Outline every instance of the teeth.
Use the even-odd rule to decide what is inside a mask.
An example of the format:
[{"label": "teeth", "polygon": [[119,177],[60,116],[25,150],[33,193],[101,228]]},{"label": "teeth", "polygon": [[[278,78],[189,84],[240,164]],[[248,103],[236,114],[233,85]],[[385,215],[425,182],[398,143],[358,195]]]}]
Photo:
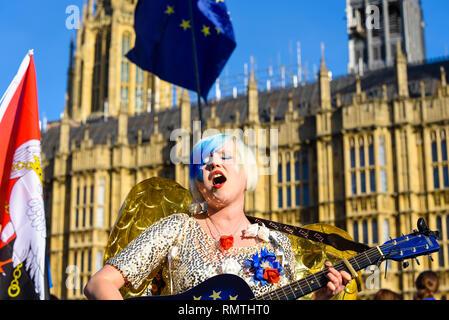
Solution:
[{"label": "teeth", "polygon": [[225,176],[221,175],[223,174],[218,173],[214,174],[213,178],[212,178],[214,186],[215,185],[219,183],[217,180],[218,178],[223,177]]}]

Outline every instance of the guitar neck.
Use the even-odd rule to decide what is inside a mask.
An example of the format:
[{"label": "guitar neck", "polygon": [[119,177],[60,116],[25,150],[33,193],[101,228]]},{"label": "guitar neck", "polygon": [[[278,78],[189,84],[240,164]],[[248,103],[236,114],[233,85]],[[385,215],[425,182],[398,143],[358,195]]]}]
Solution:
[{"label": "guitar neck", "polygon": [[[297,299],[326,286],[329,280],[326,276],[328,272],[326,269],[317,273],[311,275],[265,294],[257,297],[256,299],[267,300],[290,300]],[[348,262],[351,264],[355,271],[358,271],[376,263],[382,258],[381,253],[376,246],[360,254],[348,259]],[[337,270],[350,272],[343,261],[332,266]]]}]

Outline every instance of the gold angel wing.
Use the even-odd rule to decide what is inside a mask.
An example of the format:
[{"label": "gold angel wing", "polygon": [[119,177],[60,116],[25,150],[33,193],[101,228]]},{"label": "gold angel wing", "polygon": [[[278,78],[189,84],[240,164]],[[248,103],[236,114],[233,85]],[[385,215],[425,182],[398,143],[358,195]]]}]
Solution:
[{"label": "gold angel wing", "polygon": [[[192,198],[189,191],[173,180],[159,177],[154,177],[143,181],[132,188],[122,205],[116,222],[110,234],[106,248],[103,263],[120,252],[134,239],[150,226],[161,219],[175,213],[188,213]],[[139,288],[134,289],[130,286],[123,286],[120,291],[124,298],[136,297],[141,295],[151,283],[152,279],[157,274],[154,271],[142,284]]]},{"label": "gold angel wing", "polygon": [[[332,246],[308,240],[307,239],[289,235],[295,256],[296,262],[296,270],[295,270],[297,278],[302,278],[322,270],[326,261],[330,261],[333,265],[345,258],[349,258],[357,254],[353,251],[340,251],[333,247]],[[337,234],[347,239],[352,240],[351,236],[346,231],[331,225],[320,223],[304,226],[304,228],[311,230],[330,234],[333,233]],[[357,300],[358,289],[355,279],[348,284],[343,292],[333,298],[339,300]],[[313,294],[310,294],[302,298],[306,300],[311,298],[312,300]],[[359,272],[359,277],[361,277],[361,272]]]}]

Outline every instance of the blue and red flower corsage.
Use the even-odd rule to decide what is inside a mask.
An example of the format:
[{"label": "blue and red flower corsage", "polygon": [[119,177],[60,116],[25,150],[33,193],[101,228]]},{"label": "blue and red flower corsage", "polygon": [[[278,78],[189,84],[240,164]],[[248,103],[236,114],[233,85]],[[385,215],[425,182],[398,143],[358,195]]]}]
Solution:
[{"label": "blue and red flower corsage", "polygon": [[270,252],[264,248],[262,248],[259,256],[258,254],[254,254],[252,260],[245,260],[244,265],[248,267],[248,270],[252,276],[252,280],[263,285],[277,283],[283,274],[283,268],[281,264],[277,261],[274,253]]}]

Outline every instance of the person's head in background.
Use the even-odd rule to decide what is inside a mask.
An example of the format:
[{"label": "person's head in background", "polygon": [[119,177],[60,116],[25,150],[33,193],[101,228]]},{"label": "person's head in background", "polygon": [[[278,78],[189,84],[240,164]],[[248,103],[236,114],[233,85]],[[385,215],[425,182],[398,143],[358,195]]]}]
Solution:
[{"label": "person's head in background", "polygon": [[374,295],[373,300],[401,300],[400,295],[395,292],[388,289],[381,289]]},{"label": "person's head in background", "polygon": [[435,293],[437,293],[439,288],[439,280],[438,276],[435,272],[428,270],[430,271],[425,271],[420,273],[417,278],[415,282],[416,291],[415,298],[417,300],[435,300]]}]

